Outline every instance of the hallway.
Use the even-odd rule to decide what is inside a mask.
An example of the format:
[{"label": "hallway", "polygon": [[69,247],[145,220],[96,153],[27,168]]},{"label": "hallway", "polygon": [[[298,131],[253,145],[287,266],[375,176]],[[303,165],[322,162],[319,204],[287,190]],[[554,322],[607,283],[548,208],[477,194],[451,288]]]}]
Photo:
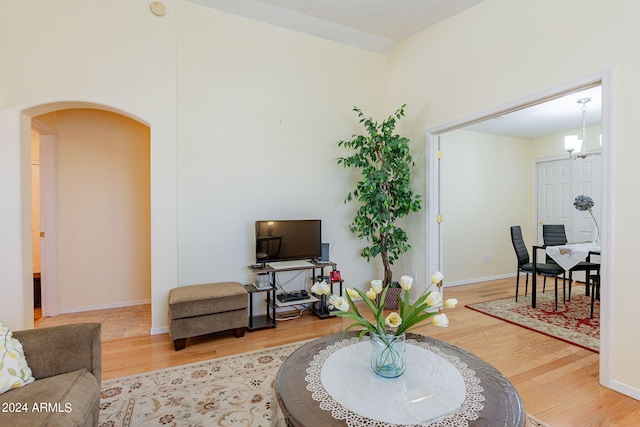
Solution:
[{"label": "hallway", "polygon": [[73,323],[94,322],[98,322],[102,324],[102,342],[132,337],[146,336],[150,335],[151,325],[151,305],[149,304],[131,306],[107,309],[95,310],[64,314],[54,317],[41,318],[41,308],[34,309],[34,328],[41,328]]}]

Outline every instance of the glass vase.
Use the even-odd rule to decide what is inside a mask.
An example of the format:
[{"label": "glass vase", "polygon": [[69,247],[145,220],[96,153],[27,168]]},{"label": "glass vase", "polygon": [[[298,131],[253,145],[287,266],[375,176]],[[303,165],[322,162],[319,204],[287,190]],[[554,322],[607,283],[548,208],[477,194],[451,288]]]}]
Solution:
[{"label": "glass vase", "polygon": [[406,335],[402,334],[397,336],[389,334],[378,334],[370,333],[370,362],[372,370],[379,376],[387,378],[394,378],[404,374],[406,367]]}]

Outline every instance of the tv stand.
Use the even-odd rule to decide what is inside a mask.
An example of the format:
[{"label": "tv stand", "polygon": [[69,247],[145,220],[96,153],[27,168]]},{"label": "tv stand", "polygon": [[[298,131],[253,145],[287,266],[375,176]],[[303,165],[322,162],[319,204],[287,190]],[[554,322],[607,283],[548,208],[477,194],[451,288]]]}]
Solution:
[{"label": "tv stand", "polygon": [[[276,295],[276,274],[289,271],[312,270],[312,277],[314,282],[323,280],[323,276],[324,268],[331,267],[332,271],[337,271],[337,264],[333,262],[310,261],[310,265],[306,266],[293,267],[273,268],[266,264],[255,264],[248,267],[253,274],[269,274],[271,286],[259,289],[252,284],[243,285],[249,294],[249,320],[248,331],[253,331],[268,328],[274,328],[277,326],[276,313],[276,309],[289,306],[305,304],[314,304],[313,311],[320,318],[331,317],[324,311],[318,309],[315,305],[322,300],[311,294],[308,294],[308,298],[285,301],[280,301]],[[262,292],[266,293],[266,297],[267,311],[266,315],[254,316],[253,295]],[[334,283],[339,283],[340,287],[340,295],[342,295],[343,287],[343,280],[331,281],[332,293]],[[316,276],[316,269],[320,269],[320,276]],[[301,297],[301,292],[297,292]]]}]

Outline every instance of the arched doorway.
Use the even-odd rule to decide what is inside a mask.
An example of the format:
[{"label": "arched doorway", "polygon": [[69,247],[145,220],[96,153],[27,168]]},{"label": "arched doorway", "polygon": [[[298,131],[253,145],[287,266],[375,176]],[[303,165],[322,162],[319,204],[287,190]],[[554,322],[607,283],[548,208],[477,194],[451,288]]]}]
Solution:
[{"label": "arched doorway", "polygon": [[37,115],[32,118],[32,127],[40,133],[43,144],[42,163],[44,173],[42,181],[43,236],[42,313],[53,317],[57,314],[149,303],[151,297],[150,215],[150,133],[147,125],[122,114],[101,108],[64,108]]}]

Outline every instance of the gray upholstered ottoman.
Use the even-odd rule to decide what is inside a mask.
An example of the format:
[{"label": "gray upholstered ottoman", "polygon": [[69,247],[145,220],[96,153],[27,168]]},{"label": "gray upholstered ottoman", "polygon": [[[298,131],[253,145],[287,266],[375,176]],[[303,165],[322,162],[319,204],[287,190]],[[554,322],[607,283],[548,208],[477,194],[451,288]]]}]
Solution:
[{"label": "gray upholstered ottoman", "polygon": [[174,341],[175,351],[186,348],[186,338],[228,330],[234,330],[236,338],[244,336],[248,323],[248,294],[244,287],[239,282],[223,282],[209,284],[186,286],[175,288],[169,292],[170,337]]}]

